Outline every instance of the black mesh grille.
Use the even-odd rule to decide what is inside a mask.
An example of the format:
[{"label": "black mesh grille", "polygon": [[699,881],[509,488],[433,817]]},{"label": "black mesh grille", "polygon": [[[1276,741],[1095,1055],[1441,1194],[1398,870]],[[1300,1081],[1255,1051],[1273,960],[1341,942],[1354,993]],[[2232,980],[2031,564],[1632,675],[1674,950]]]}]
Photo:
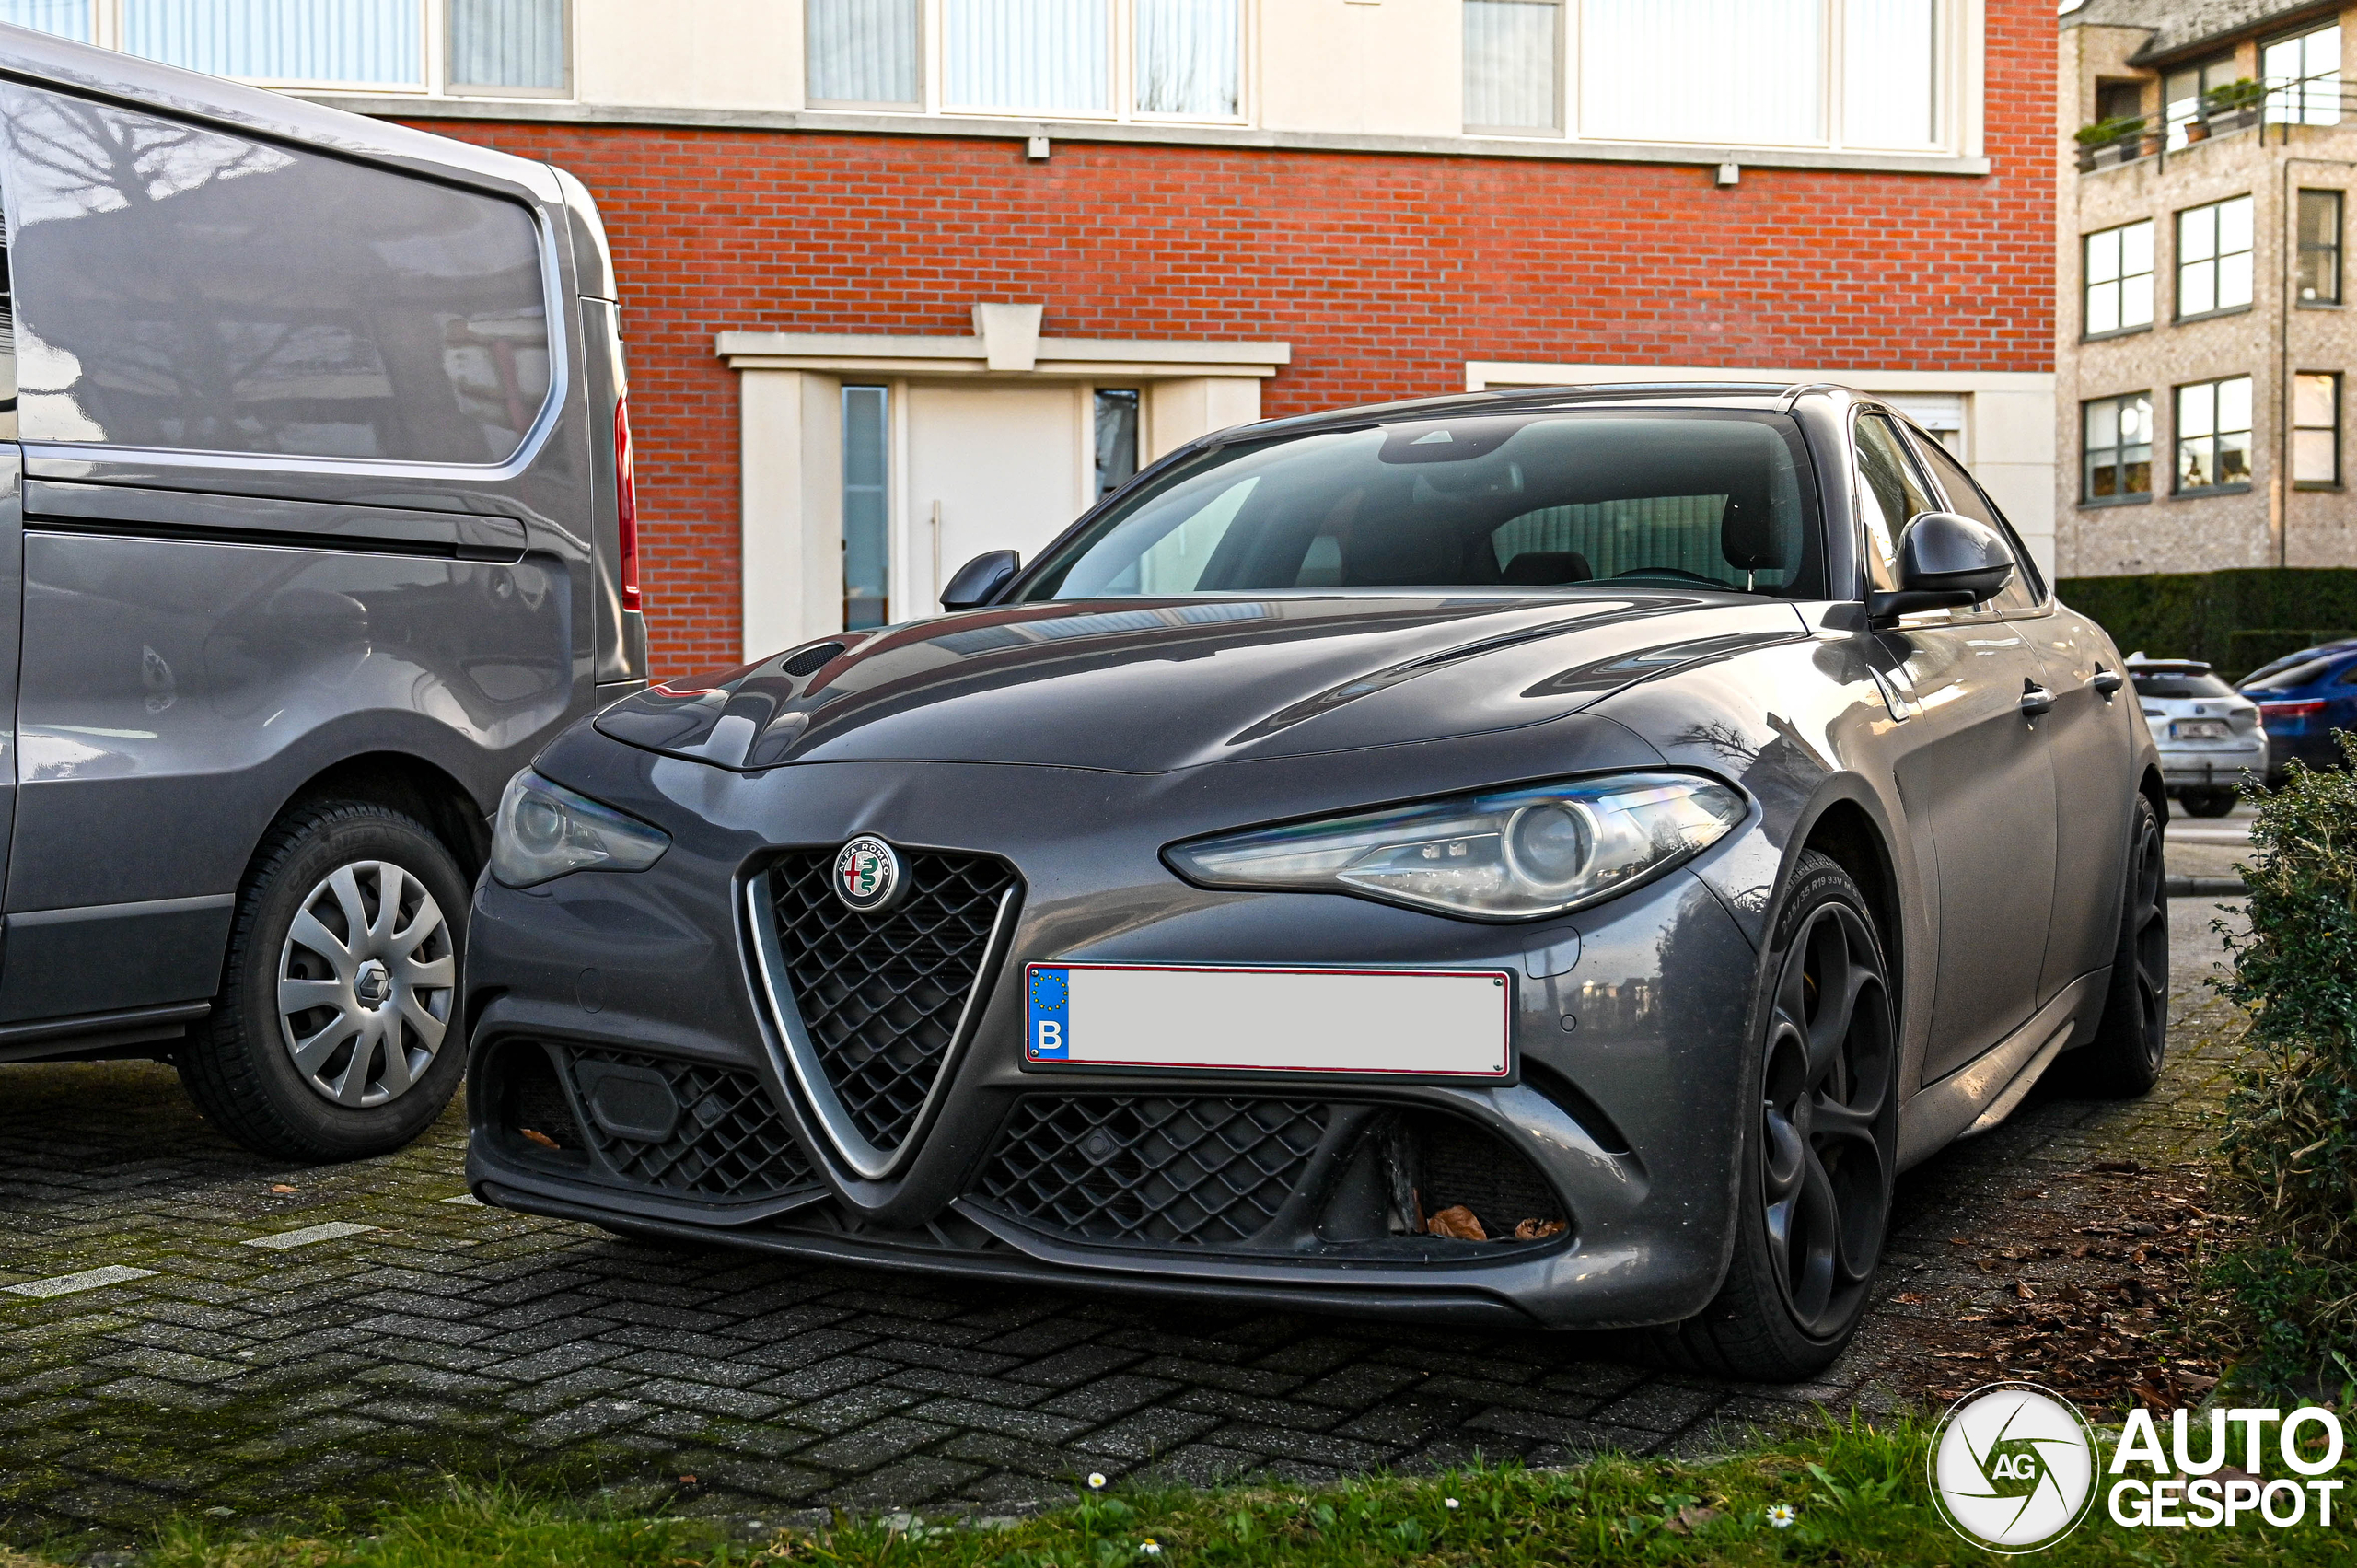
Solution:
[{"label": "black mesh grille", "polygon": [[1182,1245],[1225,1245],[1244,1241],[1262,1229],[1298,1187],[1327,1123],[1328,1108],[1321,1104],[1271,1100],[1031,1096],[1020,1100],[978,1183],[983,1199],[1016,1217],[1092,1239]]},{"label": "black mesh grille", "polygon": [[833,849],[789,853],[772,874],[781,951],[796,1005],[821,1067],[857,1131],[879,1150],[893,1150],[905,1138],[937,1075],[986,952],[1001,898],[1016,880],[1011,866],[989,857],[917,851],[901,852],[910,889],[896,907],[883,914],[863,914],[847,908],[832,891]]},{"label": "black mesh grille", "polygon": [[581,1118],[581,1128],[598,1154],[626,1179],[668,1191],[721,1199],[765,1196],[814,1185],[817,1177],[787,1125],[774,1111],[758,1079],[751,1073],[633,1053],[576,1048],[566,1052],[575,1071],[576,1091],[582,1086],[577,1069],[583,1063],[600,1063],[650,1070],[665,1077],[679,1105],[679,1115],[671,1134],[657,1143],[614,1136],[592,1116]]}]

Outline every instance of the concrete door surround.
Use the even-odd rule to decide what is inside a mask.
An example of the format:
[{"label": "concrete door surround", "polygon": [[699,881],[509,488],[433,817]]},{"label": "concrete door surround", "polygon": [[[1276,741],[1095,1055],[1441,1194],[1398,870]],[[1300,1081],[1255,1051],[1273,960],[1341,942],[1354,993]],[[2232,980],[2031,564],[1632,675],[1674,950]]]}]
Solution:
[{"label": "concrete door surround", "polygon": [[[721,332],[714,352],[740,374],[740,426],[743,648],[749,660],[840,628],[842,591],[842,388],[846,385],[921,381],[1107,384],[1139,387],[1142,396],[1141,462],[1206,433],[1260,418],[1260,382],[1291,361],[1286,342],[1082,339],[1040,336],[1040,304],[975,304],[971,336]],[[890,508],[895,563],[911,549],[914,520],[907,516],[905,396],[895,397]]]}]

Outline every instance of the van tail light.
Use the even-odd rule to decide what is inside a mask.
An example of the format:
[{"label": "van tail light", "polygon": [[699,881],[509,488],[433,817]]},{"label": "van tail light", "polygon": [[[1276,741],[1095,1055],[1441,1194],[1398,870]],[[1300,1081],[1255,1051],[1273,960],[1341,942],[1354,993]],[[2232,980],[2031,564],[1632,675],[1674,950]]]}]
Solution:
[{"label": "van tail light", "polygon": [[2263,703],[2258,706],[2264,718],[2305,718],[2321,713],[2327,704],[2321,700]]},{"label": "van tail light", "polygon": [[643,598],[639,579],[639,555],[633,447],[625,393],[617,399],[613,428],[615,483],[618,510],[619,565],[621,606],[627,611],[643,610]]}]

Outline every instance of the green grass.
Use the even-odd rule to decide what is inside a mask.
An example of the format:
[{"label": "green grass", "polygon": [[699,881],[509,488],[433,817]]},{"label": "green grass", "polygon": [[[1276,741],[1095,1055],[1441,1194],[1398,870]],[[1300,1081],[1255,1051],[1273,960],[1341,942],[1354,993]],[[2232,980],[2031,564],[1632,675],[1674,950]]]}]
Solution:
[{"label": "green grass", "polygon": [[[1173,1568],[1181,1563],[1213,1568],[1387,1568],[1390,1564],[1778,1563],[1952,1565],[2004,1561],[1964,1543],[1932,1510],[1924,1473],[1926,1429],[1911,1421],[1872,1426],[1853,1422],[1703,1464],[1603,1458],[1564,1472],[1480,1466],[1430,1478],[1377,1477],[1334,1487],[1242,1486],[1204,1491],[1077,1490],[1074,1504],[1025,1520],[976,1526],[842,1519],[820,1533],[780,1532],[761,1540],[731,1539],[718,1524],[535,1498],[510,1487],[463,1486],[332,1535],[245,1534],[194,1521],[168,1527],[143,1555],[143,1568]],[[2334,1527],[2273,1528],[2248,1518],[2235,1529],[2127,1529],[2104,1517],[2099,1492],[2096,1508],[2067,1540],[2025,1562],[2114,1564],[2352,1563],[2352,1534],[2337,1509]],[[42,1560],[0,1552],[0,1568],[32,1568]],[[1769,1509],[1782,1504],[1794,1512],[1789,1527],[1773,1527]]]}]

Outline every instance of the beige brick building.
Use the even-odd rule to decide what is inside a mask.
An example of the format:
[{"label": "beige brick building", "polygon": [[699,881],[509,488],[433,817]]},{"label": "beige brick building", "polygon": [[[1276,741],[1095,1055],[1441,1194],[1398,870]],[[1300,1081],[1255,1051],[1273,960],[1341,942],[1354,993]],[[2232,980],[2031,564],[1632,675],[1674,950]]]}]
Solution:
[{"label": "beige brick building", "polygon": [[2357,190],[2357,99],[2343,84],[2340,59],[2345,29],[2357,28],[2357,6],[2258,0],[2086,0],[2061,15],[2059,84],[2064,150],[2058,203],[2057,572],[2064,577],[2274,565],[2357,565],[2357,454],[2349,450],[2351,374],[2357,371],[2357,306],[2344,252]]}]

